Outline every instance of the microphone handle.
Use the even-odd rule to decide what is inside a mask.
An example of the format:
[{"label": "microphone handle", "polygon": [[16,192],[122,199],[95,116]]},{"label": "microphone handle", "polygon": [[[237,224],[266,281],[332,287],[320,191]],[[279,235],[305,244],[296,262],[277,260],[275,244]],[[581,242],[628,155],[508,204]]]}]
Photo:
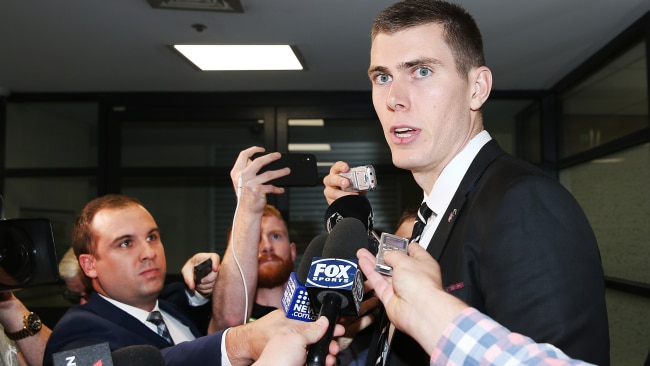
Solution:
[{"label": "microphone handle", "polygon": [[330,293],[325,295],[320,309],[319,316],[326,316],[329,322],[328,329],[322,338],[317,342],[311,345],[308,352],[306,366],[324,366],[326,363],[326,357],[329,353],[329,345],[332,339],[334,328],[338,319],[338,315],[341,305],[341,298],[338,294]]}]

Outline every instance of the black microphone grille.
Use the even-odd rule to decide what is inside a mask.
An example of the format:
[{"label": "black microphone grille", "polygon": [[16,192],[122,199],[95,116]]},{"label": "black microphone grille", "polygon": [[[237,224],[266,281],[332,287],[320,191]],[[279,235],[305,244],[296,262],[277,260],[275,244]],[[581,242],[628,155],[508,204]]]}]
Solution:
[{"label": "black microphone grille", "polygon": [[321,234],[312,239],[312,240],[307,247],[304,252],[298,267],[297,275],[298,281],[302,284],[304,284],[308,276],[311,264],[314,257],[321,257],[328,235],[326,234]]},{"label": "black microphone grille", "polygon": [[369,201],[366,196],[360,195],[347,195],[337,199],[329,205],[324,216],[326,229],[330,233],[337,224],[344,218],[348,218],[349,217],[358,219],[363,223],[366,230],[372,230],[374,221],[373,211]]},{"label": "black microphone grille", "polygon": [[138,365],[160,366],[164,366],[165,362],[160,350],[152,345],[132,345],[134,346],[129,346],[113,351],[111,354],[114,366],[134,366]]},{"label": "black microphone grille", "polygon": [[330,233],[322,253],[322,257],[327,258],[353,259],[356,258],[356,253],[359,249],[368,247],[368,235],[364,224],[356,218],[349,217],[340,220]]}]

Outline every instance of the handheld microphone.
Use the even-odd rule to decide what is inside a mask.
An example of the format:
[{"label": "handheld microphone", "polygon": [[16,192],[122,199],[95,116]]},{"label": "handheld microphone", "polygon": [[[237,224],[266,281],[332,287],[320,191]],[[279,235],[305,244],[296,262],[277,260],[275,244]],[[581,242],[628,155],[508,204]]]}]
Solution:
[{"label": "handheld microphone", "polygon": [[108,342],[103,342],[97,344],[76,348],[55,353],[52,356],[54,366],[81,365],[97,365],[112,366],[113,364],[112,356]]},{"label": "handheld microphone", "polygon": [[165,366],[165,361],[159,349],[151,345],[134,345],[132,346],[127,346],[112,352],[111,354],[114,366],[137,366],[141,365],[160,366]]},{"label": "handheld microphone", "polygon": [[315,237],[306,248],[299,265],[298,272],[292,272],[287,283],[281,302],[282,308],[287,318],[305,321],[316,321],[316,315],[311,305],[308,293],[304,284],[308,275],[311,263],[314,257],[319,257],[323,251],[328,235],[322,234]]},{"label": "handheld microphone", "polygon": [[152,345],[136,345],[124,347],[111,352],[108,341],[96,344],[77,348],[52,354],[54,366],[66,366],[70,365],[87,366],[137,366],[142,365],[161,366],[165,366],[165,361],[160,350]]},{"label": "handheld microphone", "polygon": [[344,259],[348,258],[356,258],[356,250],[367,247],[368,243],[367,231],[362,222],[355,218],[344,218],[337,223],[326,240],[322,258],[313,258],[306,282],[306,286],[314,308],[320,308],[319,316],[327,316],[329,323],[328,329],[320,340],[309,347],[307,362],[307,366],[321,366],[325,364],[333,331],[339,315],[350,316],[358,316],[364,292],[363,278],[356,259]]},{"label": "handheld microphone", "polygon": [[[368,235],[368,239],[367,249],[375,255],[378,253],[379,241],[373,230],[374,220],[374,215],[369,201],[366,196],[358,195],[348,195],[339,198],[333,202],[327,209],[324,218],[327,232],[331,232],[336,225],[342,220],[349,217],[358,219],[363,225]],[[350,256],[340,258],[356,258],[356,253]]]},{"label": "handheld microphone", "polygon": [[368,233],[372,230],[374,222],[374,217],[371,205],[366,196],[360,195],[347,195],[337,199],[328,206],[324,217],[326,229],[328,233],[332,231],[335,226],[342,220],[349,217],[358,219],[364,226]]}]

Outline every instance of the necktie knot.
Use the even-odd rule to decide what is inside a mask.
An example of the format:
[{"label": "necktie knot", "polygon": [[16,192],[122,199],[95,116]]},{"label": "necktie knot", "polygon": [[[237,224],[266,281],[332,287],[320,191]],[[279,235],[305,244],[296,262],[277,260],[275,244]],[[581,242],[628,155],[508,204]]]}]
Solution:
[{"label": "necktie knot", "polygon": [[174,344],[168,329],[160,311],[155,310],[150,313],[146,320],[156,325],[158,334],[170,343]]},{"label": "necktie knot", "polygon": [[423,231],[426,225],[427,221],[433,212],[424,201],[418,211],[416,220],[411,237],[411,242],[419,242]]}]

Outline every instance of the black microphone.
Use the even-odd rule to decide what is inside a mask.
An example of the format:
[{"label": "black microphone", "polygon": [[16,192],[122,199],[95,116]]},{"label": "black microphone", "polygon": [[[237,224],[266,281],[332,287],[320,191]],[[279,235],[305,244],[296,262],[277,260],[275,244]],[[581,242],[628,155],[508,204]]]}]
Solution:
[{"label": "black microphone", "polygon": [[[368,235],[368,243],[367,248],[372,254],[377,254],[379,245],[377,235],[373,232],[374,216],[370,203],[366,196],[358,195],[350,195],[337,198],[327,209],[324,218],[327,231],[331,232],[334,227],[343,219],[349,217],[358,219],[364,226]],[[355,255],[345,258],[357,258]]]},{"label": "black microphone", "polygon": [[306,321],[316,321],[316,315],[311,304],[307,290],[304,284],[308,275],[311,263],[314,257],[320,257],[323,251],[328,235],[322,234],[315,237],[306,248],[303,254],[298,268],[298,272],[292,272],[287,282],[281,302],[282,308],[287,318]]},{"label": "black microphone", "polygon": [[52,357],[54,366],[81,365],[111,364],[112,360],[112,356],[108,342],[104,342],[95,344],[58,352],[53,354]]},{"label": "black microphone", "polygon": [[329,234],[333,229],[342,219],[350,217],[358,219],[362,223],[369,235],[373,227],[374,221],[374,217],[371,205],[366,196],[360,195],[347,195],[337,199],[328,206],[324,217],[326,230]]},{"label": "black microphone", "polygon": [[313,258],[309,273],[305,283],[313,306],[320,309],[319,316],[327,316],[329,323],[328,329],[320,340],[309,347],[307,362],[307,366],[320,366],[325,365],[326,358],[335,325],[339,315],[350,316],[358,316],[364,292],[363,278],[356,259],[356,251],[361,248],[366,248],[368,244],[368,234],[362,222],[352,217],[340,220],[330,233],[325,243],[322,258]]},{"label": "black microphone", "polygon": [[112,352],[111,354],[114,366],[137,366],[141,365],[158,366],[165,366],[165,361],[159,349],[151,345],[134,345],[132,346],[127,346]]}]

